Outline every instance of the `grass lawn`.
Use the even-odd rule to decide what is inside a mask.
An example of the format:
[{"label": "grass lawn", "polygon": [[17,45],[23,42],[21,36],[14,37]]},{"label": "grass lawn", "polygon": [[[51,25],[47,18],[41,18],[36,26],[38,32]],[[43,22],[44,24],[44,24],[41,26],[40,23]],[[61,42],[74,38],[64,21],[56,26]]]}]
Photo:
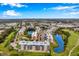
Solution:
[{"label": "grass lawn", "polygon": [[15,32],[12,32],[6,37],[4,42],[0,44],[0,51],[3,52],[4,55],[8,55],[9,53],[9,51],[7,47],[10,43],[13,38],[14,38],[15,34]]},{"label": "grass lawn", "polygon": [[70,33],[70,37],[68,39],[67,47],[70,51],[72,47],[74,47],[79,37],[79,33],[72,31],[68,30],[64,30],[64,31],[68,31]]},{"label": "grass lawn", "polygon": [[79,46],[77,46],[73,51],[71,54],[71,56],[79,56]]},{"label": "grass lawn", "polygon": [[24,51],[18,52],[15,50],[14,50],[10,52],[10,55],[13,56],[50,56],[50,54],[49,53],[41,52],[30,52]]}]

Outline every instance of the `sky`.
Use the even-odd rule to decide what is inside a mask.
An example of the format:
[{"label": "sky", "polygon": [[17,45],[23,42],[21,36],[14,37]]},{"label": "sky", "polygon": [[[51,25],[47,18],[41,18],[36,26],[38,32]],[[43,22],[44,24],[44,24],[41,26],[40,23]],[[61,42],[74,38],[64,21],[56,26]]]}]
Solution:
[{"label": "sky", "polygon": [[79,18],[79,4],[77,3],[0,3],[0,19],[11,19],[26,18]]}]

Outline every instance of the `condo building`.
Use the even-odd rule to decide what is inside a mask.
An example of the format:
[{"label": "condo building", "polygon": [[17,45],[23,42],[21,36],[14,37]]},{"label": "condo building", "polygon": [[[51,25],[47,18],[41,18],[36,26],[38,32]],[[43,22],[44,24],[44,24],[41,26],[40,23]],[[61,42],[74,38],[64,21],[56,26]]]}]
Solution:
[{"label": "condo building", "polygon": [[50,43],[46,41],[45,42],[37,41],[28,41],[22,40],[19,42],[20,48],[20,50],[33,52],[49,52],[49,47],[50,49],[49,45],[50,47]]}]

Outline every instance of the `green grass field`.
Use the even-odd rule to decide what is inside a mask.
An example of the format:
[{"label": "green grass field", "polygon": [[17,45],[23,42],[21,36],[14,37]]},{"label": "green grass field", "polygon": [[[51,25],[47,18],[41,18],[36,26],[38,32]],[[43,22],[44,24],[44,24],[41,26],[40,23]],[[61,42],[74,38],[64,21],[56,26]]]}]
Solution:
[{"label": "green grass field", "polygon": [[9,51],[7,47],[7,45],[8,47],[11,41],[14,37],[15,36],[15,32],[12,32],[6,37],[4,42],[0,44],[0,52],[1,52],[5,55],[9,53]]}]

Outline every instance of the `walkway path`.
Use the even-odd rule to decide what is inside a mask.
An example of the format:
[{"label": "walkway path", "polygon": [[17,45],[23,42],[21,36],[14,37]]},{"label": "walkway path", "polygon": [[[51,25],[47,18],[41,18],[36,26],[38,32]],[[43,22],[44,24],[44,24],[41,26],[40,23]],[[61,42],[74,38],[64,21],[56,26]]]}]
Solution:
[{"label": "walkway path", "polygon": [[71,54],[74,50],[79,44],[79,38],[75,45],[70,51],[68,56],[71,56]]}]

